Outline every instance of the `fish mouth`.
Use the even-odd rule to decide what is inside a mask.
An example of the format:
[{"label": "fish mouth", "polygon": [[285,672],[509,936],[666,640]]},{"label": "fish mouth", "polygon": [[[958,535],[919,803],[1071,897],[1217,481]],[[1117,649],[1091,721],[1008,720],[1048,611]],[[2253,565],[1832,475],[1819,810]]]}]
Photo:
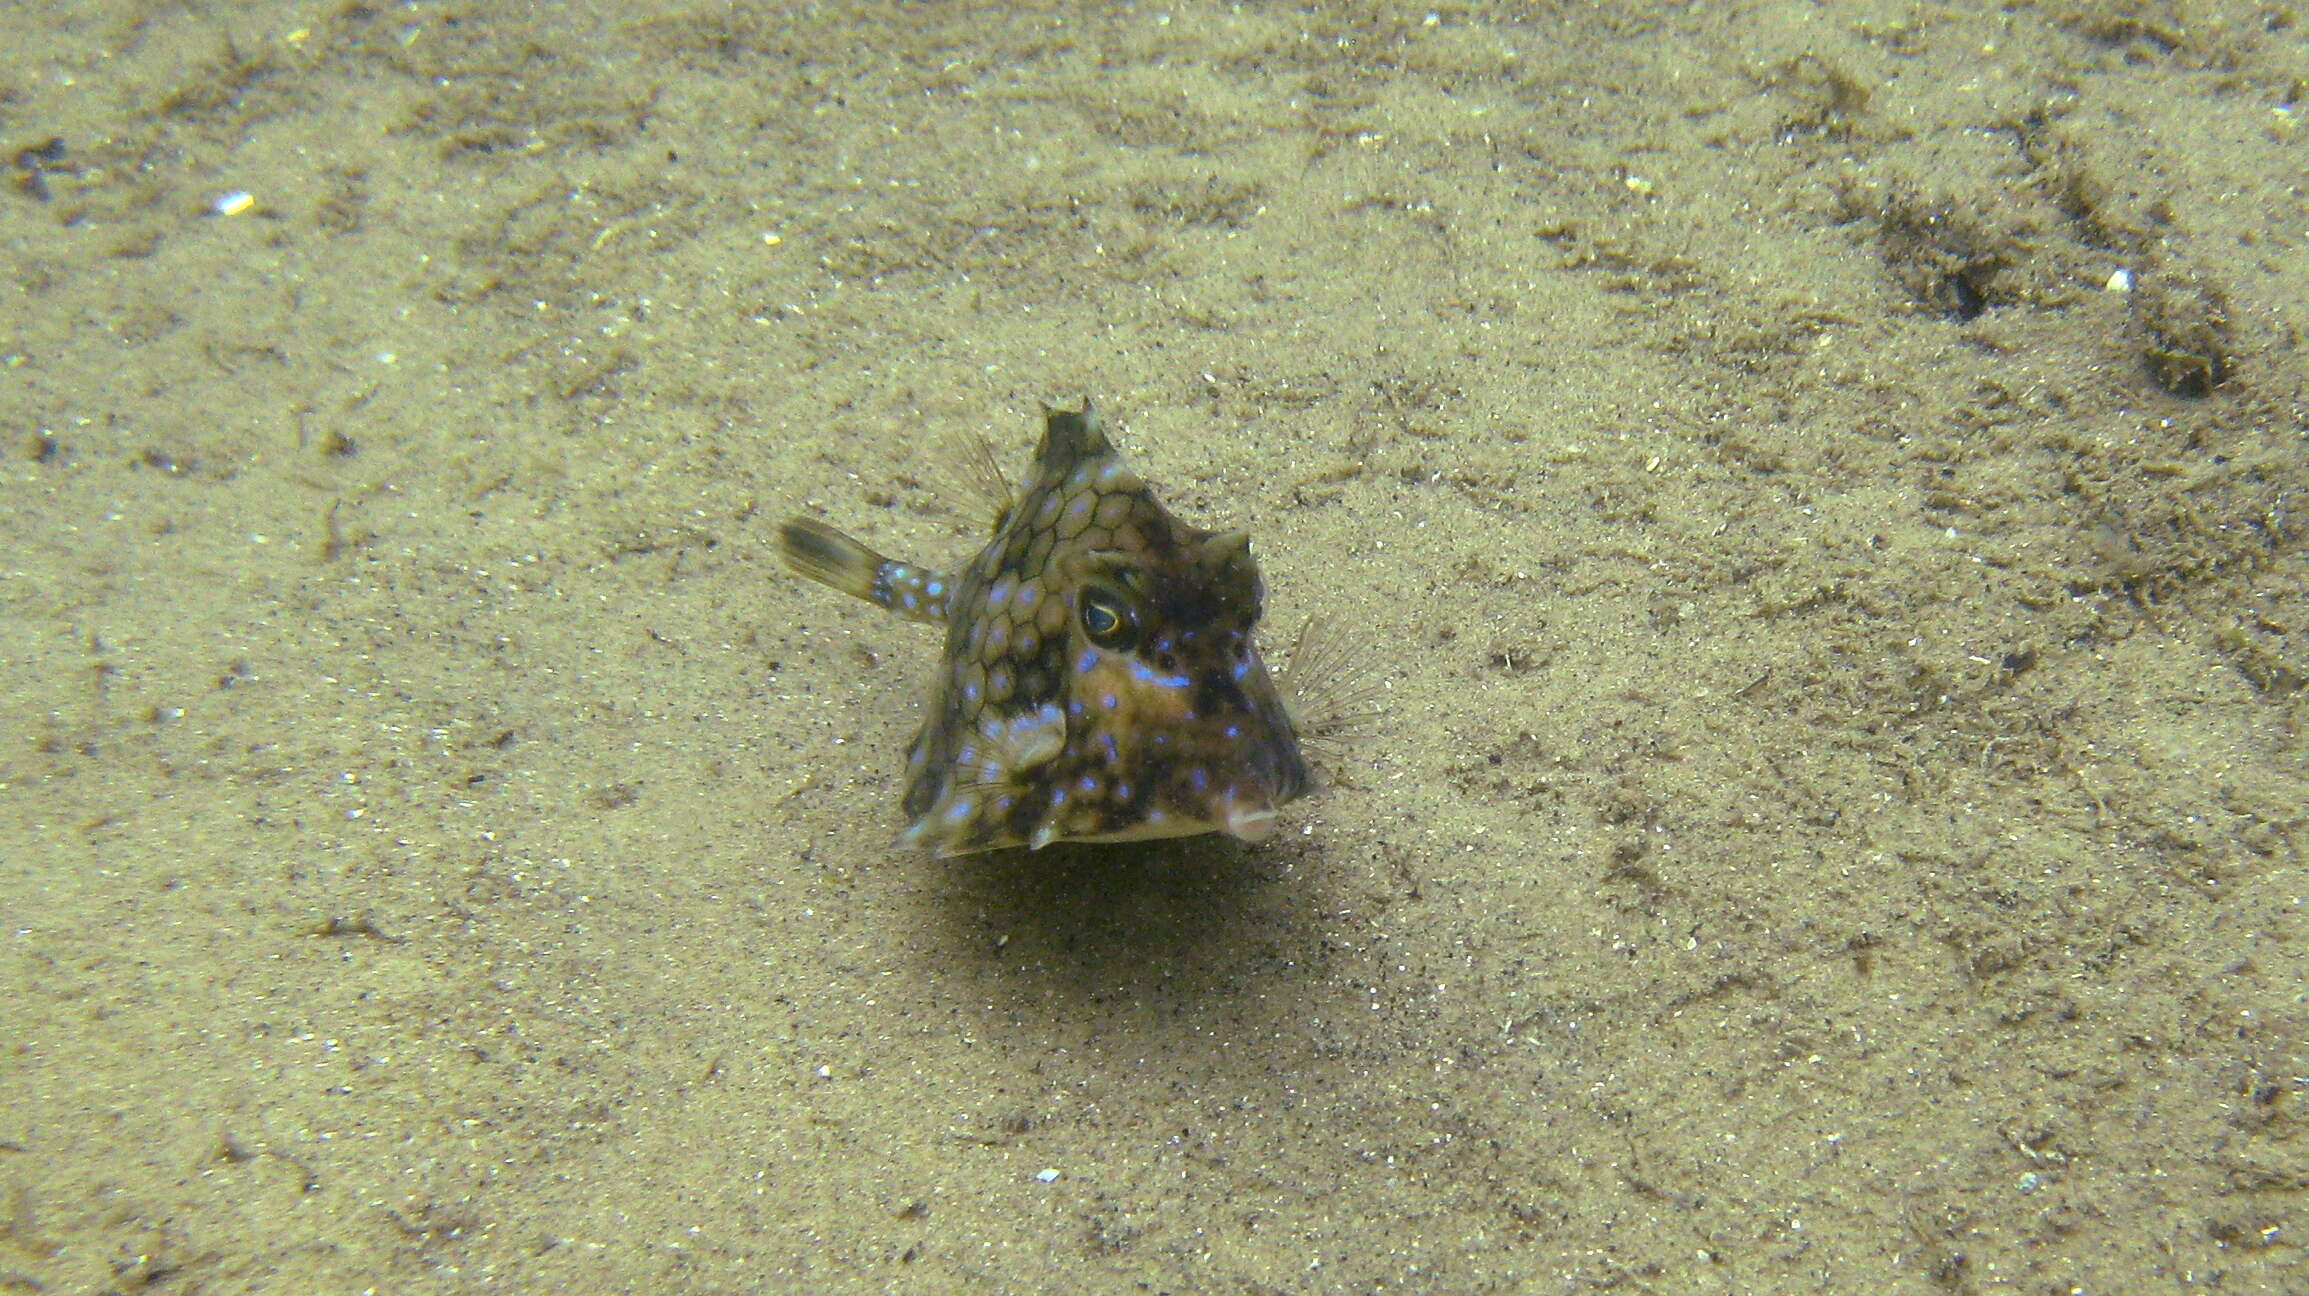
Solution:
[{"label": "fish mouth", "polygon": [[1229,800],[1217,806],[1211,822],[1226,835],[1248,843],[1263,842],[1273,837],[1277,829],[1277,813],[1271,802],[1262,799],[1257,801]]},{"label": "fish mouth", "polygon": [[1278,807],[1295,800],[1309,790],[1312,781],[1287,729],[1280,731],[1279,740],[1247,753],[1245,776],[1225,787],[1206,803],[1205,820],[1213,829],[1248,844],[1271,840],[1278,832]]}]

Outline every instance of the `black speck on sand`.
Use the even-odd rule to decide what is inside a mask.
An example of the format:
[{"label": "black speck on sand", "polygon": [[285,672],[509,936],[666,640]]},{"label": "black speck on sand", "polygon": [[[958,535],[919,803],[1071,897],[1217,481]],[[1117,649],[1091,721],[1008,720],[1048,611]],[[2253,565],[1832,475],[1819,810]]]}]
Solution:
[{"label": "black speck on sand", "polygon": [[[2309,1282],[2309,614],[2304,29],[2263,3],[1442,6],[151,4],[12,5],[0,54],[0,490],[0,1292],[2301,1293]],[[1255,532],[1278,639],[1311,613],[1355,628],[1386,711],[1328,753],[1329,789],[1259,850],[1211,840],[934,862],[893,854],[898,777],[934,638],[782,572],[774,525],[806,510],[905,557],[950,562],[983,532],[931,446],[977,432],[1022,463],[1039,405],[1092,395],[1117,416],[1131,457],[1184,517]]]}]

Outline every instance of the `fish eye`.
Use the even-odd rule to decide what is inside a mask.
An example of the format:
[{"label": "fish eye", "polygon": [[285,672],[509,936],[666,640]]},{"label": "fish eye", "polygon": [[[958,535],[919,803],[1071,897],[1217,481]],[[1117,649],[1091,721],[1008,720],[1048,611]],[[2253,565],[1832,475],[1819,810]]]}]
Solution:
[{"label": "fish eye", "polygon": [[1113,591],[1102,587],[1092,587],[1084,591],[1081,602],[1080,619],[1086,637],[1096,646],[1111,651],[1127,651],[1135,645],[1139,636],[1138,614],[1132,604]]}]

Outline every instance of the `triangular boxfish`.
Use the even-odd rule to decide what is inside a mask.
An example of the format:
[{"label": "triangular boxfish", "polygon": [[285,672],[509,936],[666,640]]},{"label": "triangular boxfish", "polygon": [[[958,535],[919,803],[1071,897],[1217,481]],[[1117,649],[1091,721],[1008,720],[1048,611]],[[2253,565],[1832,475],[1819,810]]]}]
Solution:
[{"label": "triangular boxfish", "polygon": [[1117,452],[1088,401],[1080,411],[1046,410],[1042,440],[1024,488],[1001,507],[988,543],[956,573],[894,561],[821,522],[795,517],[780,529],[782,555],[797,572],[913,620],[945,627],[945,646],[925,719],[908,751],[902,843],[942,856],[1070,841],[1121,841],[1220,832],[1254,843],[1274,835],[1278,808],[1313,789],[1314,781],[1289,714],[1253,640],[1266,593],[1246,531],[1206,531],[1176,521]]}]

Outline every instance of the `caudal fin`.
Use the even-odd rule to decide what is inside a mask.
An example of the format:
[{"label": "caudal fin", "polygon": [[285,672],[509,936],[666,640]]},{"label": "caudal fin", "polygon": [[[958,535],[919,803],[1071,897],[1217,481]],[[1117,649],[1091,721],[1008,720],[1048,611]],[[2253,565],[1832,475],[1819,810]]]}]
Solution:
[{"label": "caudal fin", "polygon": [[951,582],[941,573],[889,560],[844,533],[809,518],[794,517],[781,526],[780,549],[788,565],[799,573],[852,596],[864,599],[912,621],[944,625],[951,596]]},{"label": "caudal fin", "polygon": [[782,555],[792,570],[854,597],[880,602],[876,589],[877,575],[888,562],[881,555],[832,527],[808,518],[795,517],[782,524],[779,534]]}]

